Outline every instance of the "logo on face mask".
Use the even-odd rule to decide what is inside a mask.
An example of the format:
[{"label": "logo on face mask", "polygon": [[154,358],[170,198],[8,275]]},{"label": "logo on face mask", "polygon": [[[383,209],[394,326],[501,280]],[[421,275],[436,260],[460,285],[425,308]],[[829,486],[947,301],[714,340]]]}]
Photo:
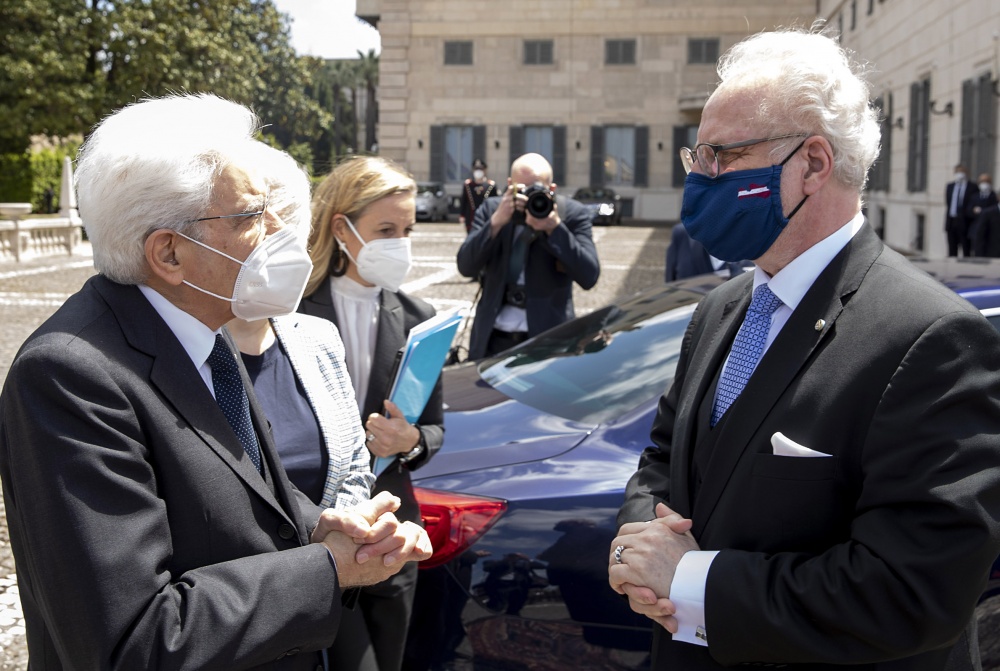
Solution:
[{"label": "logo on face mask", "polygon": [[345,243],[338,238],[337,241],[341,249],[355,265],[361,278],[370,283],[393,292],[398,291],[412,264],[411,253],[411,242],[409,238],[398,238],[378,239],[366,242],[360,235],[351,221],[345,216],[345,220],[353,234],[363,244],[356,260],[350,254]]},{"label": "logo on face mask", "polygon": [[749,188],[738,191],[738,198],[756,197],[761,198],[770,198],[770,189],[765,185],[751,184],[747,187]]},{"label": "logo on face mask", "polygon": [[251,321],[289,314],[295,310],[301,298],[312,269],[312,263],[303,241],[294,229],[289,227],[281,230],[265,238],[250,254],[245,261],[241,261],[210,246],[181,233],[179,235],[240,265],[241,269],[234,284],[232,298],[218,295],[184,280],[185,284],[203,293],[231,303],[233,315],[243,320]]}]

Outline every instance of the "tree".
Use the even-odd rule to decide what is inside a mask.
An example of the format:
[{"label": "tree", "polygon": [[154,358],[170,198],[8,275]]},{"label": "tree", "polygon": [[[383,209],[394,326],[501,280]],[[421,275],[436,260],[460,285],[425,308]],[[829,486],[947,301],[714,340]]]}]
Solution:
[{"label": "tree", "polygon": [[279,13],[271,0],[18,0],[0,0],[0,153],[24,151],[32,134],[63,135],[87,131],[106,114],[138,98],[177,92],[210,92],[252,106],[268,126],[265,130],[283,146],[310,141],[331,124],[331,115],[304,91],[310,80],[306,63],[296,56],[289,43],[287,17]]},{"label": "tree", "polygon": [[372,48],[366,55],[359,51],[359,76],[360,82],[364,87],[366,96],[365,117],[365,150],[370,152],[377,143],[376,125],[378,116],[376,95],[379,78],[379,57]]}]

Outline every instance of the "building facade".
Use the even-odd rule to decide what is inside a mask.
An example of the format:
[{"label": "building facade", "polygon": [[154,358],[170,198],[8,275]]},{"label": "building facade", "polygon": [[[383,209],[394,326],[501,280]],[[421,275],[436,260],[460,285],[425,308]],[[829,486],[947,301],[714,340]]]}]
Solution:
[{"label": "building facade", "polygon": [[973,184],[980,173],[997,174],[997,105],[1000,94],[997,78],[1000,67],[1000,3],[995,0],[818,0],[818,13],[841,33],[841,42],[871,64],[872,94],[883,113],[882,152],[870,175],[866,203],[868,218],[889,245],[935,258],[946,257],[945,216],[945,188],[959,162],[968,167]]},{"label": "building facade", "polygon": [[381,35],[378,153],[403,163],[418,179],[444,182],[449,193],[457,196],[475,158],[487,160],[491,177],[504,182],[512,159],[531,150],[545,155],[553,165],[555,181],[566,194],[582,186],[599,185],[613,188],[622,196],[625,216],[648,220],[677,220],[684,177],[678,154],[680,146],[693,146],[703,105],[718,79],[715,68],[719,54],[745,36],[779,26],[808,25],[816,18],[817,0],[767,0],[755,3],[709,0],[565,0],[486,3],[457,0],[357,0],[357,15],[377,27]]}]

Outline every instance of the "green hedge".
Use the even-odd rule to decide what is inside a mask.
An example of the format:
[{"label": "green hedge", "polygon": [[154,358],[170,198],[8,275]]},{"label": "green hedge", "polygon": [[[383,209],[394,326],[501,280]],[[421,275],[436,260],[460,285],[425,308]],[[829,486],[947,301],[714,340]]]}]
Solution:
[{"label": "green hedge", "polygon": [[0,154],[0,202],[31,202],[35,213],[46,213],[45,189],[52,189],[52,210],[57,213],[59,206],[63,160],[66,155],[74,159],[79,146],[75,142],[63,146],[50,148],[22,154]]}]

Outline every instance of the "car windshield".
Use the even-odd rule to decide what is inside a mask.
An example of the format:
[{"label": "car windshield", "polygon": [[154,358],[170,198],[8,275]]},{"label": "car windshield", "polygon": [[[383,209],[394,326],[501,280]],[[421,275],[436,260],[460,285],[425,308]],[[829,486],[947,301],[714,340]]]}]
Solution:
[{"label": "car windshield", "polygon": [[588,423],[603,423],[663,394],[672,380],[683,336],[697,303],[703,293],[677,287],[665,289],[661,287],[641,294],[619,305],[609,306],[561,325],[497,357],[486,360],[480,364],[479,373],[486,382],[509,397],[539,410],[568,419]]},{"label": "car windshield", "polygon": [[434,194],[441,190],[441,186],[437,184],[418,184],[418,194]]}]

